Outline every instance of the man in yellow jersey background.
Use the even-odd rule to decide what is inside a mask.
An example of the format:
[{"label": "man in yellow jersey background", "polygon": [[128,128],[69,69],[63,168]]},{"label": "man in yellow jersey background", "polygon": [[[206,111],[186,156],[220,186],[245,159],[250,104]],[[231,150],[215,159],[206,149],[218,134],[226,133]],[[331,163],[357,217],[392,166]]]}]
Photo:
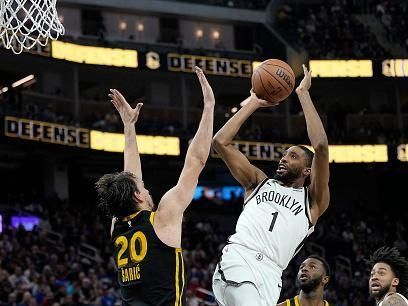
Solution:
[{"label": "man in yellow jersey background", "polygon": [[324,298],[324,291],[330,280],[330,268],[326,260],[322,257],[315,255],[311,255],[303,261],[299,268],[296,280],[296,284],[300,291],[298,295],[277,305],[279,306],[329,306],[329,303]]}]

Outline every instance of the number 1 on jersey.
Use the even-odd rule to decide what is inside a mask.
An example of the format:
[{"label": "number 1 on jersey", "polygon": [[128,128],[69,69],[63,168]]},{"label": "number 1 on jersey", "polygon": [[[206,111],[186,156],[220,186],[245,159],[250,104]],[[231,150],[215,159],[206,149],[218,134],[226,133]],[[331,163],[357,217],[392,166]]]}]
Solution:
[{"label": "number 1 on jersey", "polygon": [[278,215],[278,212],[274,212],[276,213],[272,213],[273,218],[271,224],[269,228],[269,230],[271,233],[273,229]]}]

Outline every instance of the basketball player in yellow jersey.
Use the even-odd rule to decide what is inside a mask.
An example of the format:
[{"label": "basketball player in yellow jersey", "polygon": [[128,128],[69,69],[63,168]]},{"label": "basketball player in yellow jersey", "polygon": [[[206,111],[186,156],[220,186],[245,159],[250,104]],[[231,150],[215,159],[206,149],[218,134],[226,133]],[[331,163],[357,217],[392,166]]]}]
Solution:
[{"label": "basketball player in yellow jersey", "polygon": [[369,290],[370,296],[374,298],[377,306],[408,306],[407,293],[408,295],[408,261],[400,255],[399,251],[395,248],[386,247],[382,247],[375,251],[368,261],[371,268],[371,272],[369,280]]},{"label": "basketball player in yellow jersey", "polygon": [[111,231],[114,256],[118,271],[118,280],[121,291],[122,306],[185,306],[185,280],[184,267],[181,249],[181,241],[183,213],[192,200],[199,176],[204,167],[209,155],[213,131],[213,117],[215,101],[213,92],[201,69],[196,66],[195,71],[200,82],[204,98],[202,117],[197,131],[187,151],[184,165],[177,184],[162,197],[155,212],[153,201],[143,182],[141,164],[136,139],[135,126],[142,106],[141,102],[133,110],[123,96],[116,90],[111,90],[111,100],[119,113],[124,125],[125,142],[124,155],[124,172],[103,175],[96,184],[99,205],[112,219]]},{"label": "basketball player in yellow jersey", "polygon": [[213,288],[216,299],[221,306],[267,306],[276,305],[280,294],[282,272],[303,245],[306,239],[312,232],[317,221],[329,205],[329,164],[328,141],[323,125],[310,97],[311,74],[303,64],[304,77],[296,90],[306,121],[308,136],[315,153],[304,146],[299,145],[290,147],[283,155],[273,177],[269,178],[265,172],[251,164],[244,154],[239,151],[231,142],[241,126],[251,114],[261,107],[275,106],[277,104],[258,99],[253,93],[247,102],[216,134],[213,141],[216,150],[220,155],[237,181],[242,185],[245,191],[244,208],[238,219],[235,233],[229,237],[228,244],[224,247],[221,258],[213,277]]},{"label": "basketball player in yellow jersey", "polygon": [[330,279],[330,269],[328,264],[324,258],[316,255],[311,255],[300,265],[296,280],[296,284],[300,291],[298,295],[277,305],[280,306],[329,306],[328,302],[324,300],[324,290]]}]

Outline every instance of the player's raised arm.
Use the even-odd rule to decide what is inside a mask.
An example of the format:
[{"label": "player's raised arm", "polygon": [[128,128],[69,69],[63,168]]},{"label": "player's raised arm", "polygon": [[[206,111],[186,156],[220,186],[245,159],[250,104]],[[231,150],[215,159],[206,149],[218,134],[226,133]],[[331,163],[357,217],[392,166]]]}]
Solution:
[{"label": "player's raised arm", "polygon": [[242,125],[248,118],[252,114],[260,107],[269,107],[274,105],[266,101],[259,99],[251,90],[251,96],[246,100],[247,102],[233,117],[228,120],[225,124],[216,134],[213,139],[213,144],[217,152],[225,162],[234,178],[244,187],[247,196],[261,181],[267,177],[263,171],[252,165],[244,154],[234,147],[232,143],[233,139],[236,135]]},{"label": "player's raised arm", "polygon": [[320,216],[328,208],[330,196],[328,182],[329,184],[329,160],[328,139],[321,120],[314,106],[309,93],[309,89],[311,85],[311,73],[303,64],[304,77],[296,91],[304,113],[306,121],[308,137],[315,152],[312,164],[311,174],[310,195],[312,202],[311,210],[313,223],[315,223]]},{"label": "player's raised arm", "polygon": [[143,105],[142,103],[138,103],[135,108],[132,108],[123,96],[119,91],[115,89],[111,89],[111,94],[109,94],[111,101],[114,105],[118,112],[121,118],[124,125],[125,144],[124,153],[124,171],[129,172],[135,175],[138,181],[142,181],[142,173],[140,157],[137,144],[136,139],[135,123],[137,122],[140,110]]},{"label": "player's raised arm", "polygon": [[200,68],[196,67],[195,71],[200,82],[204,98],[203,110],[201,120],[197,131],[188,148],[183,168],[176,186],[171,189],[164,195],[159,204],[158,209],[159,218],[164,218],[169,222],[171,218],[176,223],[181,223],[181,219],[184,211],[191,202],[198,182],[198,178],[205,165],[209,155],[213,133],[213,125],[215,100],[213,92],[204,74]]}]

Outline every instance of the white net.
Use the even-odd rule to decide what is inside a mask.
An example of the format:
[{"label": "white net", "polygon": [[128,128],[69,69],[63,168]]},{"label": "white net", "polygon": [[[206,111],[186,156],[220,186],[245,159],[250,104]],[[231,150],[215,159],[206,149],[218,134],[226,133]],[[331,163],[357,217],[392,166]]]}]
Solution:
[{"label": "white net", "polygon": [[2,44],[5,48],[10,49],[17,54],[21,53],[25,49],[30,49],[38,43],[45,47],[49,38],[55,40],[65,32],[64,28],[58,17],[56,6],[56,0],[0,0],[0,39]]}]

